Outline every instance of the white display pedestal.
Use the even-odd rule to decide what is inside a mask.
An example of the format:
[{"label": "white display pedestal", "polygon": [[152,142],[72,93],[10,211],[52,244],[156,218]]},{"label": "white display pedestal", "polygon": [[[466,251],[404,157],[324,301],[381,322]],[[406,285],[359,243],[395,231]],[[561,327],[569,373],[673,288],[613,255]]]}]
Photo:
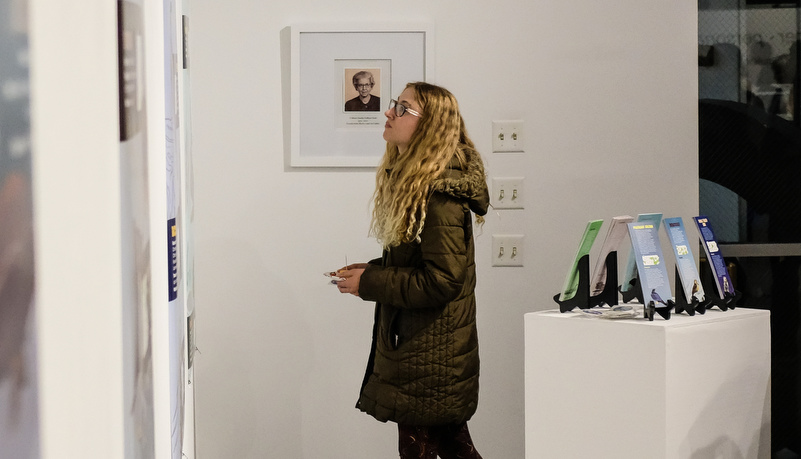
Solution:
[{"label": "white display pedestal", "polygon": [[770,328],[768,311],[738,308],[726,311],[712,309],[701,315],[674,314],[669,318],[612,320],[588,317],[579,312],[548,311],[525,314],[525,411],[526,459],[557,458],[630,458],[637,459],[682,458],[770,458]]}]

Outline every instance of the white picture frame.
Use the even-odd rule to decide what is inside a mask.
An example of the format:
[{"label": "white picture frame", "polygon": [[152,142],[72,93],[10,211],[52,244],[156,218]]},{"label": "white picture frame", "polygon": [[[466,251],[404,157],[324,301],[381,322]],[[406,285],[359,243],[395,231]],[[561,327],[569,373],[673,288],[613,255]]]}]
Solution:
[{"label": "white picture frame", "polygon": [[[334,168],[339,167],[362,168],[375,168],[384,152],[386,144],[382,136],[385,120],[384,112],[388,107],[390,99],[396,98],[408,81],[430,81],[433,77],[433,32],[428,23],[385,23],[381,24],[301,24],[288,27],[290,46],[290,117],[289,167],[311,167]],[[345,111],[345,102],[354,96],[353,75],[362,69],[374,76],[375,84],[370,95],[380,98],[380,109],[372,107],[367,111]]]}]

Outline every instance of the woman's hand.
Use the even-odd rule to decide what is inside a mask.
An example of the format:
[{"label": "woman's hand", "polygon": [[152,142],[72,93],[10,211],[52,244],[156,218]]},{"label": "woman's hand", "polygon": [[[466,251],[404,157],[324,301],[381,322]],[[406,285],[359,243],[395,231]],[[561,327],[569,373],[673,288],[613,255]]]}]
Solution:
[{"label": "woman's hand", "polygon": [[349,293],[359,297],[359,288],[360,278],[365,269],[368,267],[368,263],[357,263],[355,264],[351,264],[337,271],[335,275],[343,279],[337,282],[337,287],[341,293]]}]

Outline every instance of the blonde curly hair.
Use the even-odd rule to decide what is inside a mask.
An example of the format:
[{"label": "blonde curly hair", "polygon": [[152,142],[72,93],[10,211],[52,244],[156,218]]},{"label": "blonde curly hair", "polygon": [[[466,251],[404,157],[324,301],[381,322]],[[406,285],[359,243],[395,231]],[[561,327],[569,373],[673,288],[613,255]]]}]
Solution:
[{"label": "blonde curly hair", "polygon": [[377,171],[370,233],[386,248],[405,243],[418,242],[426,219],[426,209],[434,181],[440,177],[455,157],[463,165],[467,160],[466,155],[475,150],[475,146],[467,134],[455,97],[447,89],[424,82],[406,84],[406,89],[411,88],[422,111],[417,127],[412,136],[407,150],[401,155],[397,145],[388,142],[385,153]]}]

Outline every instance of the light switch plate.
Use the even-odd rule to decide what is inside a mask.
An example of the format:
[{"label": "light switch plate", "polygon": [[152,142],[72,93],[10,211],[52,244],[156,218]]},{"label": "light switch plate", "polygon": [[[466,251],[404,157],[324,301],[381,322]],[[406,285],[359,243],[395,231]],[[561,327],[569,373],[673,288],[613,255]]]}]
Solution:
[{"label": "light switch plate", "polygon": [[523,177],[496,177],[492,179],[492,189],[491,203],[494,209],[524,209]]},{"label": "light switch plate", "polygon": [[492,121],[493,149],[494,152],[524,152],[524,143],[523,120],[511,120],[509,121]]},{"label": "light switch plate", "polygon": [[492,236],[492,266],[503,266],[522,267],[524,260],[524,235],[520,234],[511,234],[507,235],[497,234]]}]

